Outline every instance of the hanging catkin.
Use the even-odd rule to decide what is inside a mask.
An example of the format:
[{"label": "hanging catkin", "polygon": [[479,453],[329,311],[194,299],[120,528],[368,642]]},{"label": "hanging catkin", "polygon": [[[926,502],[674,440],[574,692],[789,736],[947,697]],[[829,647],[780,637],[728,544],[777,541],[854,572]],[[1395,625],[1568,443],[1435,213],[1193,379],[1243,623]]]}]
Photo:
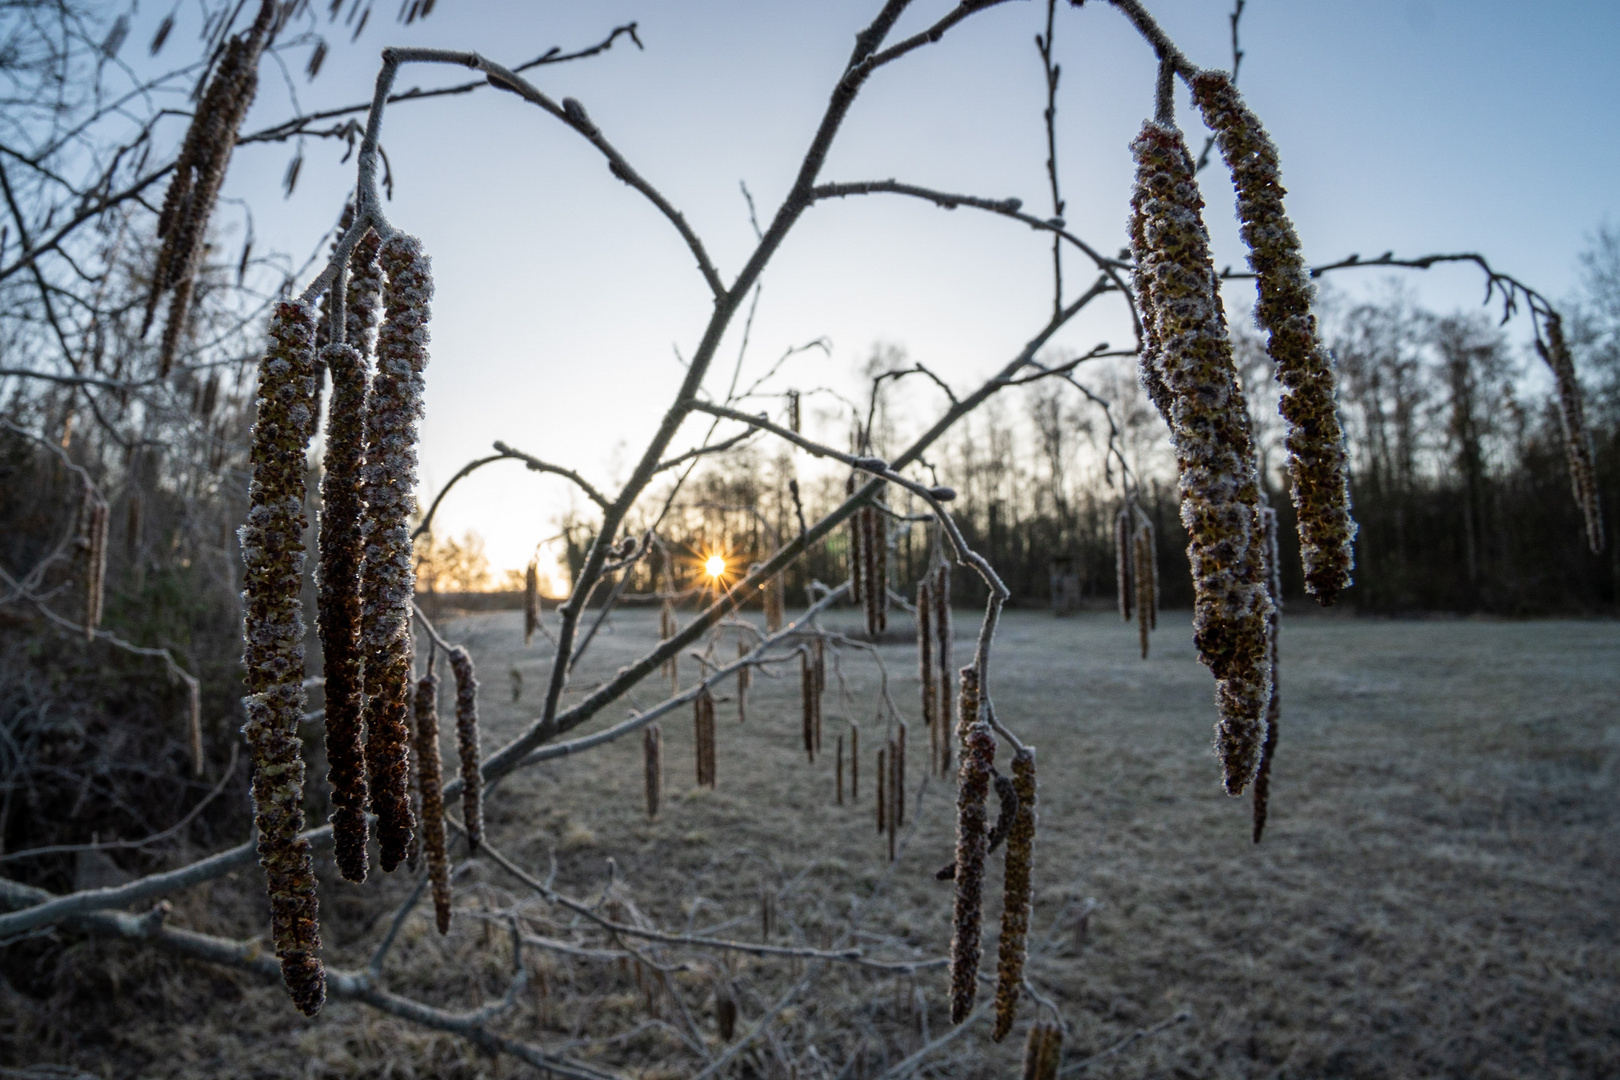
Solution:
[{"label": "hanging catkin", "polygon": [[916,617],[919,677],[922,716],[930,734],[930,763],[938,756],[939,727],[935,704],[937,687],[934,675],[933,654],[935,645],[932,624],[934,614],[930,582],[926,574],[916,588]]},{"label": "hanging catkin", "polygon": [[350,259],[345,306],[345,342],[354,348],[363,356],[370,356],[374,348],[374,337],[383,284],[382,272],[377,256],[381,241],[375,231],[368,231],[356,244]]},{"label": "hanging catkin", "polygon": [[859,748],[858,741],[859,729],[852,724],[850,730],[850,797],[852,802],[858,802],[858,776]]},{"label": "hanging catkin", "polygon": [[706,689],[699,693],[694,704],[697,786],[712,788],[716,787],[716,730],[714,704],[712,697]]},{"label": "hanging catkin", "polygon": [[[668,641],[678,633],[678,624],[672,598],[668,595],[672,587],[667,581],[665,588],[666,594],[660,609],[660,642]],[[678,666],[678,654],[672,652],[661,666],[661,671],[670,681],[672,695],[678,692],[679,687]]]},{"label": "hanging catkin", "polygon": [[767,633],[774,634],[781,630],[784,616],[784,582],[780,573],[764,585],[764,613]]},{"label": "hanging catkin", "polygon": [[1036,827],[1036,776],[1034,750],[1023,746],[1014,755],[1010,766],[1019,805],[1008,833],[1004,872],[1004,899],[999,941],[996,1013],[993,1040],[1000,1043],[1012,1029],[1022,985],[1032,900],[1031,878]]},{"label": "hanging catkin", "polygon": [[301,594],[304,557],[305,436],[313,357],[314,315],[308,306],[294,301],[275,304],[269,331],[270,343],[259,369],[258,408],[253,428],[248,516],[239,534],[245,567],[243,595],[246,737],[254,761],[253,794],[260,866],[265,870],[271,911],[271,935],[284,980],[297,1007],[308,1016],[318,1012],[325,998],[325,972],[319,960],[318,903],[309,842],[302,837],[304,768],[299,733],[305,700]]},{"label": "hanging catkin", "polygon": [[103,614],[109,511],[107,503],[87,490],[89,505],[87,527],[88,541],[85,592],[85,609],[84,626],[86,641],[94,641]]},{"label": "hanging catkin", "polygon": [[377,342],[377,366],[367,413],[364,494],[368,510],[362,590],[362,641],[366,695],[367,767],[372,811],[377,815],[381,867],[388,873],[403,859],[414,827],[408,792],[409,731],[406,721],[410,663],[409,617],[414,587],[409,517],[415,507],[417,422],[421,414],[429,309],[433,290],[429,262],[416,238],[395,234],[380,245],[378,258],[387,279],[384,295],[384,317]]},{"label": "hanging catkin", "polygon": [[995,743],[990,728],[981,715],[978,673],[972,665],[961,669],[960,717],[958,730],[961,746],[959,773],[957,836],[954,882],[953,934],[950,961],[950,1012],[952,1024],[961,1024],[972,1010],[977,994],[977,977],[981,956],[983,876],[987,850],[987,798],[992,774]]},{"label": "hanging catkin", "polygon": [[1581,389],[1562,329],[1561,317],[1555,312],[1549,312],[1545,320],[1546,342],[1537,337],[1536,346],[1538,352],[1554,373],[1560,410],[1560,417],[1575,500],[1583,512],[1589,548],[1595,555],[1604,549],[1604,534],[1594,462],[1594,452],[1590,433],[1585,423]]},{"label": "hanging catkin", "polygon": [[884,825],[887,837],[888,857],[892,863],[896,857],[896,838],[900,805],[899,750],[895,739],[890,739],[888,743],[887,783],[888,791],[887,812]]},{"label": "hanging catkin", "polygon": [[894,743],[895,778],[894,793],[895,810],[894,815],[896,826],[903,826],[905,822],[906,802],[906,747],[907,725],[902,722],[897,725],[897,731]]},{"label": "hanging catkin", "polygon": [[[873,571],[871,582],[871,592],[875,595],[876,617],[875,634],[881,634],[887,630],[887,619],[890,603],[888,585],[889,578],[888,565],[888,520],[884,511],[874,504],[871,509],[871,539],[874,551],[872,563]],[[877,499],[881,500],[887,484],[880,487]]]},{"label": "hanging catkin", "polygon": [[809,647],[807,646],[800,652],[802,733],[804,748],[809,762],[814,763],[816,750],[815,739],[815,702],[816,696],[814,667]]},{"label": "hanging catkin", "polygon": [[1236,188],[1238,219],[1258,288],[1257,322],[1269,332],[1268,350],[1283,391],[1278,408],[1286,424],[1285,442],[1307,591],[1328,605],[1350,584],[1356,526],[1350,515],[1347,465],[1343,434],[1336,410],[1333,358],[1321,341],[1311,306],[1315,293],[1295,229],[1284,208],[1277,150],[1268,134],[1223,71],[1203,71],[1192,80],[1193,96],[1218,142]]},{"label": "hanging catkin", "polygon": [[[848,535],[849,597],[852,604],[865,605],[864,564],[865,506],[855,511],[849,518]],[[852,473],[846,480],[845,491],[846,499],[853,496],[858,487],[856,474]]]},{"label": "hanging catkin", "polygon": [[880,748],[877,753],[876,766],[876,828],[880,835],[886,831],[888,818],[887,811],[887,748]]},{"label": "hanging catkin", "polygon": [[954,741],[950,732],[950,723],[956,703],[953,653],[954,631],[950,599],[951,579],[950,564],[942,558],[933,572],[932,594],[935,606],[933,623],[936,639],[934,651],[938,692],[935,705],[940,731],[940,775],[949,775],[952,763]]},{"label": "hanging catkin", "polygon": [[365,813],[368,793],[362,722],[363,698],[360,601],[360,571],[363,560],[362,529],[365,514],[361,478],[368,379],[364,358],[352,345],[328,345],[322,350],[333,385],[327,428],[318,543],[319,554],[317,622],[324,660],[325,735],[335,860],[341,875],[350,882],[364,882],[367,872],[368,821]]},{"label": "hanging catkin", "polygon": [[1036,1022],[1031,1025],[1028,1033],[1022,1069],[1022,1080],[1057,1080],[1062,1048],[1062,1029],[1058,1024],[1049,1022]]},{"label": "hanging catkin", "polygon": [[442,795],[442,779],[437,710],[439,678],[431,671],[416,684],[415,705],[415,755],[421,803],[421,832],[433,897],[437,930],[442,936],[448,932],[451,919],[451,896]]},{"label": "hanging catkin", "polygon": [[844,737],[840,734],[836,740],[836,805],[844,805]]},{"label": "hanging catkin", "polygon": [[159,376],[167,376],[190,315],[195,279],[205,253],[208,227],[239,131],[256,92],[258,63],[279,6],[271,0],[263,0],[258,16],[248,31],[231,39],[201,99],[183,143],[158,220],[157,235],[161,242],[141,330],[143,338],[150,327],[158,300],[164,290],[174,289],[159,351]]},{"label": "hanging catkin", "polygon": [[657,818],[662,787],[662,777],[663,761],[661,727],[657,724],[653,724],[644,729],[643,744],[644,785],[647,815],[650,820]]},{"label": "hanging catkin", "polygon": [[[751,679],[751,666],[743,665],[737,671],[737,710],[739,723],[745,723],[747,719],[746,704],[746,698]],[[745,642],[739,642],[737,647],[739,660],[744,657],[750,652]]]},{"label": "hanging catkin", "polygon": [[531,559],[525,571],[524,616],[524,644],[528,646],[540,624],[540,602],[538,592],[538,572],[537,559]]},{"label": "hanging catkin", "polygon": [[1114,537],[1116,556],[1116,583],[1119,612],[1123,621],[1129,622],[1133,613],[1134,587],[1132,568],[1132,525],[1130,504],[1124,503],[1115,517],[1114,528]]},{"label": "hanging catkin", "polygon": [[1141,655],[1144,660],[1149,656],[1149,635],[1156,622],[1155,579],[1153,568],[1155,557],[1153,537],[1150,526],[1144,520],[1138,525],[1133,538],[1133,571],[1135,580],[1131,583],[1134,591]]},{"label": "hanging catkin", "polygon": [[465,648],[458,645],[449,650],[448,656],[456,686],[456,715],[458,754],[463,790],[462,794],[463,814],[470,853],[476,853],[482,840],[483,822],[480,732],[477,698],[479,684],[471,656]]},{"label": "hanging catkin", "polygon": [[1191,160],[1178,129],[1149,121],[1131,146],[1138,165],[1133,200],[1133,249],[1157,322],[1158,361],[1172,398],[1171,433],[1178,463],[1182,518],[1190,534],[1189,554],[1195,591],[1194,637],[1201,659],[1217,679],[1217,749],[1227,793],[1237,795],[1246,787],[1258,763],[1269,682],[1265,664],[1267,599],[1257,535],[1259,502],[1248,413],[1233,362]]},{"label": "hanging catkin", "polygon": [[813,643],[813,680],[814,696],[813,719],[813,742],[816,755],[820,754],[822,749],[823,713],[823,703],[826,681],[825,640],[818,636]]},{"label": "hanging catkin", "polygon": [[1253,786],[1252,841],[1257,844],[1262,838],[1268,814],[1270,777],[1279,734],[1280,710],[1279,653],[1280,612],[1282,605],[1282,590],[1276,513],[1269,505],[1262,508],[1263,542],[1268,587],[1272,598],[1272,611],[1268,618],[1268,663],[1270,675],[1270,692],[1266,713],[1266,733]]}]

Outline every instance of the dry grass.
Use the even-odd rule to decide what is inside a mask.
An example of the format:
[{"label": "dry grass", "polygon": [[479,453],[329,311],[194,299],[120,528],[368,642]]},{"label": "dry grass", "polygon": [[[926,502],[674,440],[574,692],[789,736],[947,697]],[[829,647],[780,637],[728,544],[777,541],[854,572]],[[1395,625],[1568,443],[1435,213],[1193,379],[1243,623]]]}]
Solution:
[{"label": "dry grass", "polygon": [[[993,687],[1000,715],[1039,747],[1042,783],[1033,940],[1030,978],[1063,1009],[1068,1064],[1185,1009],[1192,1018],[1086,1070],[1099,1077],[1596,1077],[1620,1074],[1620,968],[1615,918],[1620,812],[1620,627],[1608,622],[1410,622],[1297,617],[1283,626],[1284,724],[1266,842],[1250,846],[1247,803],[1223,796],[1211,745],[1212,683],[1194,659],[1186,616],[1166,612],[1147,662],[1115,615],[1010,614],[1003,625]],[[931,876],[950,857],[951,799],[936,781],[907,810],[915,828],[891,876],[873,817],[876,667],[864,653],[844,652],[838,665],[853,694],[846,700],[828,671],[826,746],[844,729],[845,705],[863,723],[860,803],[835,807],[832,753],[806,764],[794,664],[753,682],[746,726],[724,696],[718,703],[718,790],[696,790],[690,712],[664,719],[666,796],[656,823],[645,820],[639,735],[578,760],[549,763],[505,784],[490,798],[487,834],[497,849],[542,872],[555,851],[559,889],[596,899],[615,857],[616,897],[660,924],[758,940],[761,889],[776,891],[777,943],[838,942],[864,903],[857,942],[870,954],[903,960],[941,955],[948,940],[951,886]],[[343,1002],[304,1022],[276,989],[94,942],[64,953],[49,1001],[0,991],[0,1064],[58,1061],[106,1076],[526,1076],[526,1071]],[[737,1075],[818,1075],[877,1076],[944,1028],[944,970],[905,977],[690,954],[696,966],[672,976],[709,1054],[721,1051],[713,1013],[714,987],[735,979],[744,1033],[783,989],[807,975],[811,986],[738,1061]],[[645,1076],[688,1076],[699,1058],[678,1036],[686,1022],[648,971],[534,952],[546,990],[527,993],[508,1028],[551,1046],[655,1021],[597,1057]],[[520,902],[541,930],[554,915],[494,865],[476,859],[458,880],[458,921],[441,942],[423,905],[390,962],[392,986],[458,1009],[500,996],[509,964],[504,934],[471,915]],[[520,613],[489,613],[444,627],[479,659],[486,747],[514,732],[540,694],[550,645],[523,648]],[[327,955],[343,967],[361,964],[409,881],[342,884],[329,865],[321,867]],[[178,899],[176,922],[236,933],[261,932],[253,875]],[[936,1076],[1016,1076],[1028,1003],[1018,1031],[1000,1048],[988,1042],[988,1022],[932,1060]],[[578,676],[586,687],[657,639],[655,611],[619,614]],[[918,712],[914,645],[881,647],[902,709]],[[1099,905],[1087,918],[1061,917],[1065,902],[1090,897]],[[525,700],[511,703],[507,669],[524,672]],[[92,1015],[95,1031],[65,1036]]]}]

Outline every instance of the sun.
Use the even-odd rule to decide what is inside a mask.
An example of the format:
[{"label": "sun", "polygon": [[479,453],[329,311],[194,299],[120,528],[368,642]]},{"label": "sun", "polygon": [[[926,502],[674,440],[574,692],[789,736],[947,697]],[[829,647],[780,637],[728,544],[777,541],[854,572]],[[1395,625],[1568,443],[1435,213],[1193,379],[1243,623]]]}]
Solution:
[{"label": "sun", "polygon": [[727,574],[727,566],[725,558],[720,554],[716,553],[707,557],[703,564],[704,571],[712,580],[719,580]]}]

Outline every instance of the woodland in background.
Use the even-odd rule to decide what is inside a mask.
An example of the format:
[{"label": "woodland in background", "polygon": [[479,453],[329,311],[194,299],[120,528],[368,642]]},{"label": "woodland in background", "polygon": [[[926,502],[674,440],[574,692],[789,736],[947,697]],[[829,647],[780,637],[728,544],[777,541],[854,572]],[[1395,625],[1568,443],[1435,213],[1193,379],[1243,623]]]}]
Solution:
[{"label": "woodland in background", "polygon": [[[1353,303],[1326,287],[1322,314],[1339,367],[1341,411],[1350,444],[1353,503],[1358,524],[1355,582],[1340,602],[1344,609],[1368,614],[1611,615],[1620,596],[1620,551],[1589,552],[1574,503],[1557,406],[1538,357],[1484,311],[1436,315],[1391,279],[1374,299]],[[1108,431],[1097,410],[1063,389],[1038,385],[986,407],[949,439],[934,465],[958,487],[957,513],[964,535],[999,568],[1018,605],[1039,607],[1052,601],[1054,568],[1075,573],[1084,605],[1115,604],[1114,518],[1119,506],[1118,477],[1099,466]],[[796,529],[788,483],[799,475],[791,457],[767,458],[747,447],[710,462],[687,486],[661,527],[694,578],[699,552],[763,552],[782,529]],[[1582,257],[1582,295],[1568,306],[1604,507],[1620,506],[1620,231],[1604,227]],[[1139,503],[1154,521],[1162,603],[1189,608],[1192,592],[1166,434],[1128,366],[1082,368],[1095,391],[1112,401],[1125,454],[1143,481]],[[1283,453],[1269,362],[1256,335],[1235,333],[1273,507],[1279,515],[1285,597],[1307,611],[1292,508],[1280,469]],[[837,582],[843,572],[845,538],[841,533],[787,573],[788,596],[801,598],[809,581]],[[896,588],[917,580],[928,556],[919,531],[899,541]],[[562,522],[562,561],[576,575],[592,532],[587,521]],[[806,518],[841,500],[842,485],[829,480],[803,486]],[[895,347],[878,347],[864,368],[868,379],[919,361]],[[901,441],[889,416],[908,412],[880,400],[874,445]],[[983,589],[966,574],[953,584],[958,604],[981,603]],[[464,541],[441,541],[438,560],[464,568]],[[630,589],[651,592],[661,567],[657,561],[637,572]],[[461,573],[462,589],[481,575]]]}]

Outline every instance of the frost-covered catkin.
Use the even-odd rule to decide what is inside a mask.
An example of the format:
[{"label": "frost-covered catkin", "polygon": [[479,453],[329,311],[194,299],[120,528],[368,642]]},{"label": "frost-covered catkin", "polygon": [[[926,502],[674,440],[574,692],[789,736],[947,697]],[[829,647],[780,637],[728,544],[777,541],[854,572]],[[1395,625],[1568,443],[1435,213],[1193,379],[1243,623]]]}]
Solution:
[{"label": "frost-covered catkin", "polygon": [[388,873],[404,858],[414,827],[408,792],[409,731],[406,723],[410,669],[409,619],[414,587],[409,518],[415,507],[417,423],[422,413],[423,373],[427,360],[429,305],[433,292],[429,261],[416,238],[395,234],[380,245],[378,258],[386,277],[383,321],[377,341],[377,365],[367,412],[364,495],[368,510],[362,590],[362,639],[366,696],[367,764],[372,811],[377,815],[381,867]]},{"label": "frost-covered catkin", "polygon": [[1249,251],[1249,264],[1258,281],[1257,321],[1269,334],[1268,350],[1283,391],[1278,408],[1286,424],[1285,442],[1307,591],[1327,606],[1351,583],[1356,525],[1350,514],[1347,458],[1336,403],[1335,375],[1331,355],[1321,340],[1311,308],[1315,293],[1295,229],[1284,208],[1277,150],[1271,139],[1224,72],[1203,71],[1193,79],[1193,96],[1218,142],[1236,188],[1240,233]]},{"label": "frost-covered catkin", "polygon": [[528,646],[540,624],[540,604],[538,592],[538,573],[537,560],[531,559],[525,572],[524,613],[524,644]]},{"label": "frost-covered catkin", "polygon": [[325,972],[319,960],[318,903],[309,842],[303,838],[303,767],[299,729],[305,705],[302,607],[305,457],[315,318],[309,307],[295,301],[276,304],[270,324],[270,343],[259,369],[258,406],[253,429],[248,516],[239,533],[245,568],[243,596],[246,736],[254,764],[253,794],[260,866],[266,871],[273,945],[294,1004],[308,1016],[318,1012],[325,999]]},{"label": "frost-covered catkin", "polygon": [[644,788],[647,815],[650,820],[657,818],[662,787],[662,774],[663,762],[661,728],[658,724],[653,724],[644,729],[643,742]]},{"label": "frost-covered catkin", "polygon": [[382,271],[377,258],[381,240],[374,231],[368,231],[357,243],[351,255],[345,305],[345,341],[363,356],[370,356],[375,345],[374,338],[383,284]]},{"label": "frost-covered catkin", "polygon": [[981,956],[983,878],[987,849],[988,818],[986,804],[993,770],[994,738],[981,714],[978,671],[970,665],[961,670],[960,717],[958,730],[962,748],[959,772],[957,839],[954,881],[953,933],[950,961],[950,1022],[960,1025],[970,1013],[977,995],[977,977]]},{"label": "frost-covered catkin", "polygon": [[694,704],[697,784],[701,787],[715,788],[716,784],[716,724],[713,698],[706,689],[699,693]]},{"label": "frost-covered catkin", "polygon": [[1135,602],[1142,659],[1147,659],[1149,654],[1149,635],[1156,622],[1155,583],[1153,564],[1155,558],[1153,535],[1150,527],[1143,522],[1136,530],[1132,541],[1133,549],[1132,565],[1135,580],[1131,583],[1135,593]]},{"label": "frost-covered catkin", "polygon": [[[678,631],[678,623],[672,599],[667,594],[660,608],[660,642],[667,641],[675,637]],[[672,652],[661,665],[662,672],[670,681],[672,695],[679,691],[678,654]],[[671,589],[666,582],[666,593]]]},{"label": "frost-covered catkin", "polygon": [[442,936],[448,932],[451,919],[452,903],[442,796],[442,776],[437,709],[439,678],[430,672],[416,684],[415,704],[415,744],[418,784],[421,800],[421,824],[422,845],[426,857],[438,931]]},{"label": "frost-covered catkin", "polygon": [[1004,899],[999,941],[996,1016],[992,1039],[999,1043],[1012,1030],[1022,986],[1032,899],[1031,880],[1034,843],[1037,823],[1035,811],[1037,790],[1034,751],[1024,746],[1015,753],[1010,766],[1019,806],[1007,834],[1004,876]]},{"label": "frost-covered catkin", "polygon": [[1179,130],[1149,120],[1131,146],[1138,165],[1133,200],[1133,252],[1155,316],[1161,371],[1172,400],[1170,428],[1178,463],[1182,521],[1190,533],[1189,555],[1195,591],[1194,637],[1201,659],[1217,679],[1217,748],[1227,792],[1236,796],[1246,787],[1258,763],[1269,683],[1265,662],[1268,600],[1257,539],[1259,500],[1247,408],[1234,366],[1191,159]]},{"label": "frost-covered catkin", "polygon": [[85,610],[84,625],[86,641],[93,641],[102,619],[104,600],[109,511],[107,503],[92,494],[87,494],[89,505],[87,524],[88,542],[85,589]]},{"label": "frost-covered catkin", "polygon": [[1057,1080],[1058,1068],[1061,1058],[1062,1030],[1057,1024],[1049,1022],[1036,1022],[1031,1025],[1028,1033],[1022,1067],[1022,1080]]},{"label": "frost-covered catkin", "polygon": [[808,759],[812,764],[815,759],[815,703],[816,695],[814,666],[808,647],[800,653],[802,733],[804,748]]},{"label": "frost-covered catkin", "polygon": [[[870,539],[873,547],[872,574],[870,582],[870,591],[875,600],[876,617],[875,630],[868,630],[876,635],[886,631],[890,603],[888,587],[889,576],[888,565],[888,519],[883,511],[875,505],[871,508],[871,528]],[[885,485],[880,488],[878,498],[882,499],[882,492],[887,489]]]},{"label": "frost-covered catkin", "polygon": [[167,376],[189,319],[195,280],[205,253],[208,227],[239,131],[257,90],[257,65],[279,5],[264,0],[252,28],[230,40],[201,99],[183,143],[158,220],[157,234],[161,241],[141,331],[143,336],[149,330],[160,294],[172,287],[173,291],[159,351],[159,374]]},{"label": "frost-covered catkin", "polygon": [[1276,513],[1269,505],[1262,508],[1262,534],[1267,578],[1273,609],[1268,618],[1268,663],[1270,675],[1270,691],[1266,713],[1266,733],[1253,786],[1252,842],[1260,843],[1268,816],[1270,778],[1279,735],[1280,708],[1279,659],[1280,612],[1282,604],[1282,591]]},{"label": "frost-covered catkin", "polygon": [[1133,613],[1134,589],[1132,566],[1132,514],[1128,504],[1122,506],[1116,515],[1114,525],[1114,539],[1116,555],[1116,585],[1118,608],[1122,621],[1129,622]]},{"label": "frost-covered catkin", "polygon": [[[738,669],[737,676],[737,712],[739,724],[747,721],[746,699],[751,680],[751,666],[745,665]],[[750,652],[745,642],[739,642],[737,647],[739,660],[744,657]]]},{"label": "frost-covered catkin", "polygon": [[479,683],[470,653],[463,646],[455,646],[448,654],[456,687],[456,717],[458,756],[463,787],[462,796],[464,822],[467,832],[469,852],[476,853],[482,840],[483,822],[480,732],[477,697]]},{"label": "frost-covered catkin", "polygon": [[784,616],[784,583],[782,577],[779,573],[764,585],[764,613],[767,633],[773,634],[781,630]]},{"label": "frost-covered catkin", "polygon": [[950,600],[951,574],[949,563],[942,559],[934,569],[931,591],[935,606],[933,625],[935,633],[935,646],[934,651],[938,692],[935,706],[940,728],[940,775],[949,774],[953,755],[953,742],[950,731],[950,719],[956,705],[953,661],[954,630]]},{"label": "frost-covered catkin", "polygon": [[354,883],[366,880],[368,824],[365,812],[368,795],[362,719],[363,697],[360,602],[360,571],[363,560],[362,529],[365,514],[361,475],[364,458],[364,426],[369,377],[363,357],[352,345],[329,345],[322,351],[333,387],[327,427],[318,545],[319,553],[317,622],[324,656],[325,734],[335,858],[341,876]]},{"label": "frost-covered catkin", "polygon": [[1560,409],[1560,417],[1575,500],[1583,512],[1589,548],[1595,555],[1603,550],[1605,542],[1595,469],[1592,439],[1585,423],[1581,389],[1562,329],[1561,318],[1556,312],[1549,312],[1545,321],[1546,341],[1537,340],[1537,350],[1554,373]]},{"label": "frost-covered catkin", "polygon": [[[865,606],[864,568],[865,564],[864,544],[865,526],[865,508],[861,507],[849,517],[847,551],[849,567],[849,596],[851,603]],[[858,486],[856,474],[852,473],[846,480],[845,490],[846,498],[853,497]]]}]

